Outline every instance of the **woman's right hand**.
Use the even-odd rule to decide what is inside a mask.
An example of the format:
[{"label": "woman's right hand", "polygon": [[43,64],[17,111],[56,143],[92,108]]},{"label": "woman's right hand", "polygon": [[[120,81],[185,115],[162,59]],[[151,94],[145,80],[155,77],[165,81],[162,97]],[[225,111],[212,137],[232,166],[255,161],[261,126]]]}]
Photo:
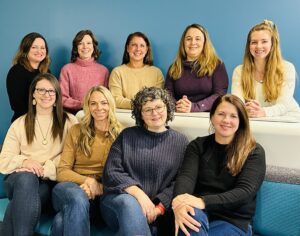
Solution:
[{"label": "woman's right hand", "polygon": [[186,228],[186,226],[191,229],[195,231],[195,232],[199,232],[201,225],[198,221],[195,220],[192,216],[196,215],[195,214],[194,208],[186,204],[180,204],[174,209],[173,210],[175,218],[175,235],[177,236],[179,228],[181,229],[183,233],[187,236],[191,236]]},{"label": "woman's right hand", "polygon": [[24,168],[28,170],[33,173],[39,177],[43,177],[44,175],[44,171],[43,167],[38,161],[34,160],[27,159],[23,161],[22,166],[20,169],[21,170]]},{"label": "woman's right hand", "polygon": [[124,190],[136,198],[140,205],[142,209],[143,213],[147,219],[147,220],[149,224],[155,221],[159,213],[158,209],[155,208],[155,206],[151,200],[141,189],[136,186],[131,186],[127,188]]}]

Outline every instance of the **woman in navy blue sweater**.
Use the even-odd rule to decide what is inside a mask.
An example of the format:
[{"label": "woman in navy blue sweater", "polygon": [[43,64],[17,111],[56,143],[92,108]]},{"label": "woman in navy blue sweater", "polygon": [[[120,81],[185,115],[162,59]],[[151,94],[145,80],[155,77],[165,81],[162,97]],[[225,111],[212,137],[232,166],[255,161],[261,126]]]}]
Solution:
[{"label": "woman in navy blue sweater", "polygon": [[170,207],[176,175],[179,167],[182,162],[185,149],[187,145],[188,141],[185,136],[170,128],[166,125],[168,121],[172,120],[174,111],[174,105],[167,91],[159,88],[152,87],[142,89],[135,97],[132,103],[133,110],[132,114],[136,121],[136,126],[125,129],[118,137],[112,146],[107,160],[102,179],[104,187],[104,196],[101,202],[101,210],[104,220],[116,235],[128,236],[137,235],[149,235],[154,234],[154,230],[161,227],[159,224],[166,209]]}]

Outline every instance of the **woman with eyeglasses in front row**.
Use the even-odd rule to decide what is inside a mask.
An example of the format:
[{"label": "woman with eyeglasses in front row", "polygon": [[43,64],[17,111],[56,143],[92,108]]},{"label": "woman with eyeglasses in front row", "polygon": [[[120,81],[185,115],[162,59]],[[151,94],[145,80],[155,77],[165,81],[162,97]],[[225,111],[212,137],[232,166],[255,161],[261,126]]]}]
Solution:
[{"label": "woman with eyeglasses in front row", "polygon": [[40,217],[41,212],[51,200],[51,192],[56,180],[56,167],[60,158],[66,133],[71,126],[78,122],[73,115],[63,112],[61,97],[61,92],[58,81],[53,75],[47,73],[37,75],[32,82],[29,89],[29,100],[28,113],[15,120],[9,129],[5,139],[0,157],[0,173],[5,174],[4,182],[6,193],[10,201],[7,207],[4,218],[0,235],[33,235],[35,228]]},{"label": "woman with eyeglasses in front row", "polygon": [[171,202],[175,178],[178,169],[182,161],[185,149],[188,142],[187,138],[182,134],[166,126],[168,121],[172,120],[175,106],[167,91],[160,88],[151,87],[145,88],[138,92],[132,102],[132,115],[136,121],[136,126],[125,129],[118,137],[112,146],[103,173],[102,180],[104,187],[104,196],[101,201],[100,205],[102,216],[109,227],[113,230],[116,235],[128,236],[137,235],[151,235],[156,229],[160,230],[164,219],[162,216],[169,207]]}]

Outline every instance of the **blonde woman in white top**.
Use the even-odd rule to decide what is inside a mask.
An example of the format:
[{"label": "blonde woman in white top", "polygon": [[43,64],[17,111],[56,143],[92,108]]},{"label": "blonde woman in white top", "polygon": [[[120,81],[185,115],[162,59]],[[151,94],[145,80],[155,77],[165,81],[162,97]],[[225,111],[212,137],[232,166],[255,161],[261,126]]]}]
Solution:
[{"label": "blonde woman in white top", "polygon": [[77,122],[76,118],[72,115],[63,112],[61,100],[61,91],[57,79],[52,75],[47,73],[37,75],[31,84],[29,91],[29,104],[28,113],[15,120],[9,129],[5,139],[0,157],[0,172],[7,175],[4,180],[5,190],[10,201],[7,207],[4,218],[0,235],[33,235],[35,227],[39,219],[43,207],[45,203],[49,202],[51,191],[56,179],[56,169],[62,150],[64,139],[68,129]]},{"label": "blonde woman in white top", "polygon": [[276,25],[272,21],[264,20],[264,21],[254,26],[248,34],[243,64],[236,67],[233,73],[232,84],[232,94],[239,96],[245,103],[247,111],[250,117],[266,117],[286,115],[289,112],[299,111],[299,107],[293,96],[295,88],[296,73],[295,68],[292,63],[283,60],[280,50],[279,35]]}]

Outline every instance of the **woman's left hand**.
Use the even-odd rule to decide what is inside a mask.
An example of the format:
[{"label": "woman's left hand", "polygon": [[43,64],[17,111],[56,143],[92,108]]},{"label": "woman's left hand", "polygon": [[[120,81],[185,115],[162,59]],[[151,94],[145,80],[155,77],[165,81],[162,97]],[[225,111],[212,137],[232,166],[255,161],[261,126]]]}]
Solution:
[{"label": "woman's left hand", "polygon": [[205,204],[202,198],[199,198],[192,195],[185,193],[187,194],[183,194],[179,195],[173,199],[172,204],[172,206],[173,210],[177,208],[178,206],[186,204],[190,206],[196,208],[203,209],[205,208]]},{"label": "woman's left hand", "polygon": [[181,99],[176,102],[176,112],[178,112],[187,113],[191,111],[192,103],[187,97],[185,94]]},{"label": "woman's left hand", "polygon": [[250,101],[246,101],[245,106],[248,114],[250,118],[264,117],[266,116],[265,112],[263,108],[257,100],[248,100]]}]

